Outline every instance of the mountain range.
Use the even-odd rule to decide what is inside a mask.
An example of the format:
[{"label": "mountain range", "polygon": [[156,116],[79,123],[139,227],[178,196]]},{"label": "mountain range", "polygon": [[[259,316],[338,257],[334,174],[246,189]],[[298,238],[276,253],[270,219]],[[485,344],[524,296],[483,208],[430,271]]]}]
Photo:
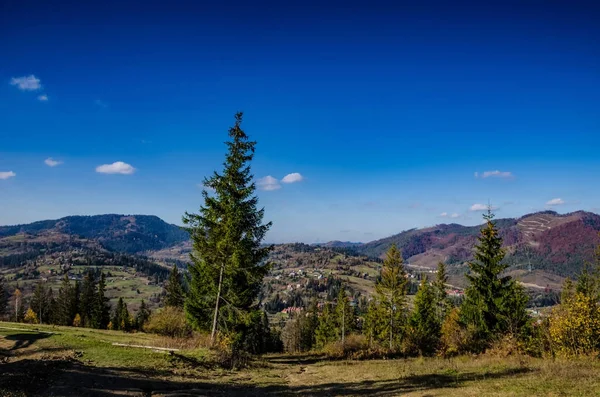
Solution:
[{"label": "mountain range", "polygon": [[[157,259],[186,261],[191,246],[188,233],[178,226],[167,223],[155,216],[143,215],[125,215],[110,214],[91,216],[71,216],[55,220],[49,220],[14,226],[0,226],[0,257],[22,253],[25,242],[64,241],[68,238],[95,244],[108,251],[138,255],[142,254]],[[564,277],[577,275],[585,263],[593,261],[594,248],[600,243],[600,216],[594,213],[581,211],[561,215],[550,210],[526,215],[520,218],[508,218],[496,220],[507,254],[505,259],[513,271],[542,273],[542,275]],[[466,262],[472,259],[473,247],[476,243],[480,226],[463,226],[455,223],[438,225],[426,228],[408,230],[379,240],[363,243],[333,241],[319,246],[344,252],[349,255],[358,255],[381,259],[391,244],[396,244],[401,250],[408,265],[415,268],[432,269],[441,261],[446,262],[457,274],[466,271]]]}]

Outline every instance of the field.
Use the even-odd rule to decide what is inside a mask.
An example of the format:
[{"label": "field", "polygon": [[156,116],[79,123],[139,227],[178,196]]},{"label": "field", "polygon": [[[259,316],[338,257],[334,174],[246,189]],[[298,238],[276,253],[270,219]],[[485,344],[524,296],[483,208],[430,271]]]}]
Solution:
[{"label": "field", "polygon": [[[120,332],[8,323],[0,323],[0,396],[180,396],[223,395],[257,396],[261,395],[356,396],[364,395],[383,396],[600,396],[600,361],[590,359],[566,360],[545,360],[526,357],[474,357],[357,361],[330,361],[316,355],[270,355],[257,359],[247,368],[236,371],[221,369],[214,364],[213,354],[206,349],[193,344],[145,334],[126,334]],[[116,346],[112,343],[130,344],[182,349],[173,353],[145,348]]]}]

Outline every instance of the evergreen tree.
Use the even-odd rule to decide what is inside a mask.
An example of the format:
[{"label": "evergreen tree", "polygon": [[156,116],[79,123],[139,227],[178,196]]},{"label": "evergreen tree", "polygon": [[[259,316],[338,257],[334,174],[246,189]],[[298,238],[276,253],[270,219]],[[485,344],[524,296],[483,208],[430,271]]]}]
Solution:
[{"label": "evergreen tree", "polygon": [[106,329],[110,320],[110,307],[108,303],[109,299],[105,297],[105,291],[106,287],[105,276],[102,272],[98,283],[96,292],[94,297],[93,304],[91,324],[93,328],[100,329]]},{"label": "evergreen tree", "polygon": [[94,274],[90,269],[84,277],[81,294],[80,303],[79,313],[81,317],[82,321],[82,326],[87,327],[93,327],[92,322],[94,307],[94,303],[96,300],[96,279]]},{"label": "evergreen tree", "polygon": [[138,330],[142,330],[145,324],[149,318],[151,313],[146,304],[144,300],[142,300],[141,303],[140,307],[136,315],[135,320],[136,327]]},{"label": "evergreen tree", "polygon": [[185,300],[185,295],[177,265],[175,264],[172,269],[169,278],[165,287],[165,293],[166,293],[164,302],[166,306],[171,306],[176,307],[183,308]]},{"label": "evergreen tree", "polygon": [[44,282],[38,282],[37,284],[30,302],[30,306],[32,310],[36,313],[40,324],[48,323],[50,316],[50,301],[49,292],[50,290],[46,288]]},{"label": "evergreen tree", "polygon": [[264,262],[271,248],[260,246],[272,223],[262,224],[264,209],[257,209],[258,199],[255,195],[255,184],[252,180],[250,162],[253,158],[256,143],[251,141],[241,128],[242,114],[237,113],[235,124],[229,131],[228,153],[225,160],[222,174],[215,172],[211,177],[204,180],[204,186],[215,191],[210,196],[206,189],[203,193],[204,203],[198,214],[186,213],[183,218],[193,241],[192,264],[188,269],[190,274],[188,282],[189,288],[185,305],[186,314],[191,323],[198,329],[210,330],[212,344],[218,331],[236,333],[248,323],[262,284],[262,280],[270,268]]},{"label": "evergreen tree", "polygon": [[376,286],[377,301],[385,315],[386,319],[386,328],[383,333],[388,342],[389,349],[392,350],[396,347],[404,325],[404,312],[406,304],[406,287],[407,283],[406,274],[404,269],[402,256],[396,245],[392,245],[386,255],[381,272],[381,277]]},{"label": "evergreen tree", "polygon": [[414,308],[411,314],[409,322],[410,326],[410,339],[420,355],[429,355],[434,353],[439,343],[441,325],[440,318],[438,314],[438,303],[435,289],[429,285],[426,276],[422,280],[414,301]]},{"label": "evergreen tree", "polygon": [[574,288],[572,280],[568,277],[564,280],[561,294],[560,303],[565,304],[569,302],[574,296],[575,292],[574,293]]},{"label": "evergreen tree", "polygon": [[344,287],[341,287],[338,293],[337,300],[337,304],[335,309],[336,325],[336,331],[339,336],[339,340],[343,343],[345,343],[345,337],[351,332],[355,329],[355,316],[353,308],[349,304],[347,295]]},{"label": "evergreen tree", "polygon": [[448,295],[446,291],[446,285],[448,281],[446,266],[444,262],[439,262],[437,268],[436,279],[433,284],[434,292],[436,296],[437,304],[437,310],[436,312],[440,322],[443,322],[444,318],[451,308],[451,304],[448,298]]},{"label": "evergreen tree", "polygon": [[128,331],[130,330],[130,317],[129,312],[125,303],[122,297],[120,297],[117,304],[115,308],[113,317],[111,321],[113,330],[117,330]]},{"label": "evergreen tree", "polygon": [[325,305],[320,317],[319,318],[318,326],[315,332],[316,347],[323,348],[326,344],[335,340],[336,336],[336,323],[332,310],[331,305],[328,301]]},{"label": "evergreen tree", "polygon": [[76,313],[73,312],[73,289],[71,286],[68,274],[65,274],[61,283],[58,294],[57,303],[57,314],[56,318],[59,325],[72,325],[74,317]]},{"label": "evergreen tree", "polygon": [[374,299],[369,303],[363,327],[363,333],[368,338],[370,347],[372,346],[377,342],[384,340],[388,343],[389,339],[385,340],[385,332],[389,323],[387,319],[387,315],[384,311],[382,306]]},{"label": "evergreen tree", "polygon": [[507,317],[516,315],[520,317],[522,313],[512,314],[508,311],[520,306],[511,301],[513,294],[519,293],[511,277],[502,275],[508,266],[503,261],[505,253],[502,247],[502,240],[493,221],[494,215],[489,211],[483,216],[486,222],[480,233],[474,255],[475,261],[469,263],[470,274],[465,275],[470,283],[465,292],[465,301],[462,306],[461,313],[463,322],[468,325],[472,333],[474,350],[482,350],[488,345],[492,338],[507,331]]},{"label": "evergreen tree", "polygon": [[3,278],[0,278],[0,318],[1,318],[7,313],[8,307],[8,296]]}]

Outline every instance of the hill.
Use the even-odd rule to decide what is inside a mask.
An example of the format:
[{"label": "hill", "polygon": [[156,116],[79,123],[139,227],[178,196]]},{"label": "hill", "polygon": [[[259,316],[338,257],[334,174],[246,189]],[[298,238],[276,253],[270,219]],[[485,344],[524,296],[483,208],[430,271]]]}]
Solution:
[{"label": "hill", "polygon": [[159,250],[176,244],[188,240],[188,233],[177,226],[165,222],[156,216],[146,215],[126,215],[108,214],[106,215],[84,216],[70,216],[55,220],[46,220],[23,225],[7,226],[0,226],[0,238],[22,234],[37,235],[41,233],[49,233],[53,232],[78,236],[85,239],[96,240],[100,245],[109,250],[118,252],[135,253],[152,250]]}]

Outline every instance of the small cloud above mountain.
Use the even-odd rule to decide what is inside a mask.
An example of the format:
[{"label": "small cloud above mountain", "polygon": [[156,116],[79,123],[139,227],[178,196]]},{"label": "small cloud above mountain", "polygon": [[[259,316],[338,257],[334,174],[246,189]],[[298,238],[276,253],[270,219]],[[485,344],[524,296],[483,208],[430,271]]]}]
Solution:
[{"label": "small cloud above mountain", "polygon": [[557,206],[565,204],[565,202],[563,199],[559,198],[555,198],[546,202],[546,206]]},{"label": "small cloud above mountain", "polygon": [[473,204],[469,209],[469,210],[474,212],[479,211],[487,211],[488,209],[493,211],[498,209],[498,207],[476,203],[477,204]]},{"label": "small cloud above mountain", "polygon": [[106,164],[96,167],[96,172],[106,174],[118,174],[129,175],[135,173],[135,168],[129,164],[125,163],[121,161],[118,161],[111,164]]}]

